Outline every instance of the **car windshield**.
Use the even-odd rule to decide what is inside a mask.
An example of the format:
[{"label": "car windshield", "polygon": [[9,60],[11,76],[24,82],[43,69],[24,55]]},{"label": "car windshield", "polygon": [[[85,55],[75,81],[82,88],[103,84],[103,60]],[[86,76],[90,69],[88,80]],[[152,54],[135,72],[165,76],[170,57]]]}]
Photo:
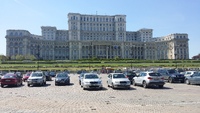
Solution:
[{"label": "car windshield", "polygon": [[80,77],[83,77],[85,73],[81,73]]},{"label": "car windshield", "polygon": [[54,72],[50,72],[50,75],[54,75],[56,73]]},{"label": "car windshield", "polygon": [[60,73],[56,76],[59,77],[67,77],[69,76],[65,73]]},{"label": "car windshield", "polygon": [[27,73],[26,76],[30,76],[31,73]]},{"label": "car windshield", "polygon": [[16,76],[11,74],[8,74],[4,75],[4,78],[16,78]]},{"label": "car windshield", "polygon": [[32,77],[41,77],[42,75],[42,73],[32,73]]},{"label": "car windshield", "polygon": [[169,74],[171,74],[178,73],[176,70],[168,70]]},{"label": "car windshield", "polygon": [[124,74],[115,74],[114,73],[113,78],[126,78]]},{"label": "car windshield", "polygon": [[129,73],[128,71],[127,76],[136,76],[136,73],[130,72]]},{"label": "car windshield", "polygon": [[161,76],[161,74],[159,73],[149,73],[150,76]]},{"label": "car windshield", "polygon": [[98,77],[98,76],[94,74],[89,74],[91,75],[85,75],[85,79],[97,79]]}]

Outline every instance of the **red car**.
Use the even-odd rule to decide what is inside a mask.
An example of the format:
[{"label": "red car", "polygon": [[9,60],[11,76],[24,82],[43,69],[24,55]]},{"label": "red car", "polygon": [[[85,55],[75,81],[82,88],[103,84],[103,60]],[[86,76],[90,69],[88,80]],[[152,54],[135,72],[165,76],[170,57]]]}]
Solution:
[{"label": "red car", "polygon": [[24,82],[27,81],[27,80],[29,77],[31,73],[32,72],[26,72],[28,73],[24,74],[22,79]]},{"label": "red car", "polygon": [[22,84],[22,77],[15,75],[17,74],[12,73],[8,73],[4,75],[1,79],[1,85],[2,89],[5,85],[9,86],[12,85],[17,86],[21,86]]}]

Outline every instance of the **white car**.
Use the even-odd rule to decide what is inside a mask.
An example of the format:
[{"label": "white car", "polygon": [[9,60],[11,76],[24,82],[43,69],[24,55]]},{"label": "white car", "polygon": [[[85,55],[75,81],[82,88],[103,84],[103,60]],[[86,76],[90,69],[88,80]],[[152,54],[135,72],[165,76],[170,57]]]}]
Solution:
[{"label": "white car", "polygon": [[199,72],[195,71],[186,71],[184,75],[186,77],[190,76]]},{"label": "white car", "polygon": [[83,90],[88,89],[102,89],[102,87],[103,87],[101,78],[97,75],[99,74],[91,73],[85,73],[81,81],[81,88],[82,86]]},{"label": "white car", "polygon": [[46,85],[46,76],[42,73],[44,72],[38,72],[40,71],[36,72],[32,72],[30,76],[27,80],[27,86],[34,85]]},{"label": "white car", "polygon": [[130,89],[130,80],[127,78],[126,77],[123,73],[110,73],[108,76],[108,80],[107,81],[108,87],[112,87],[113,89],[116,88],[126,88]]},{"label": "white car", "polygon": [[147,86],[151,86],[155,85],[159,87],[159,88],[163,88],[164,84],[165,84],[164,79],[160,73],[150,72],[143,72],[141,73],[137,76],[133,78],[133,84],[134,86],[139,85],[141,85],[145,88],[149,87]]}]

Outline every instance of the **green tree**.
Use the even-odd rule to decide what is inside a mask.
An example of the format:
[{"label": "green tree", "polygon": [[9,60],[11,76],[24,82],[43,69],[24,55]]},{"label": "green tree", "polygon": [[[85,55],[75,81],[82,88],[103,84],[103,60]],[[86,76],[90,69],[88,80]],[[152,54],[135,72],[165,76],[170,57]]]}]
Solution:
[{"label": "green tree", "polygon": [[0,61],[4,61],[8,59],[7,58],[5,55],[0,55]]},{"label": "green tree", "polygon": [[11,60],[15,60],[16,58],[15,54],[14,56],[13,54],[11,57]]},{"label": "green tree", "polygon": [[16,60],[20,60],[21,61],[25,59],[23,55],[16,55]]},{"label": "green tree", "polygon": [[27,56],[26,54],[24,58],[27,60],[35,60],[37,58],[33,55],[28,54]]}]

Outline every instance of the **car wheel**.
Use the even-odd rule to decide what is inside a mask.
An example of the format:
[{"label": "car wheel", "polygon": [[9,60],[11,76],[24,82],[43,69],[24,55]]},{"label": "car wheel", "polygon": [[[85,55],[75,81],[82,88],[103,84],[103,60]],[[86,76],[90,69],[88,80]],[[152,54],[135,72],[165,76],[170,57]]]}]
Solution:
[{"label": "car wheel", "polygon": [[163,85],[160,85],[157,87],[162,88],[163,88]]},{"label": "car wheel", "polygon": [[85,90],[87,89],[83,87],[83,90]]},{"label": "car wheel", "polygon": [[28,87],[30,87],[30,84],[27,84]]},{"label": "car wheel", "polygon": [[44,85],[46,85],[46,81],[45,80]]},{"label": "car wheel", "polygon": [[136,86],[135,80],[132,80],[133,85]]},{"label": "car wheel", "polygon": [[81,81],[79,81],[79,85],[81,85]]},{"label": "car wheel", "polygon": [[2,83],[1,85],[2,89],[4,86]]},{"label": "car wheel", "polygon": [[171,78],[170,77],[168,81],[170,82],[168,83],[173,83],[173,79]]},{"label": "car wheel", "polygon": [[112,84],[112,88],[115,89],[113,82]]},{"label": "car wheel", "polygon": [[188,80],[189,79],[185,80],[185,83],[188,85],[190,85],[190,81]]},{"label": "car wheel", "polygon": [[143,81],[143,87],[146,88],[147,88],[147,84],[146,81]]}]

